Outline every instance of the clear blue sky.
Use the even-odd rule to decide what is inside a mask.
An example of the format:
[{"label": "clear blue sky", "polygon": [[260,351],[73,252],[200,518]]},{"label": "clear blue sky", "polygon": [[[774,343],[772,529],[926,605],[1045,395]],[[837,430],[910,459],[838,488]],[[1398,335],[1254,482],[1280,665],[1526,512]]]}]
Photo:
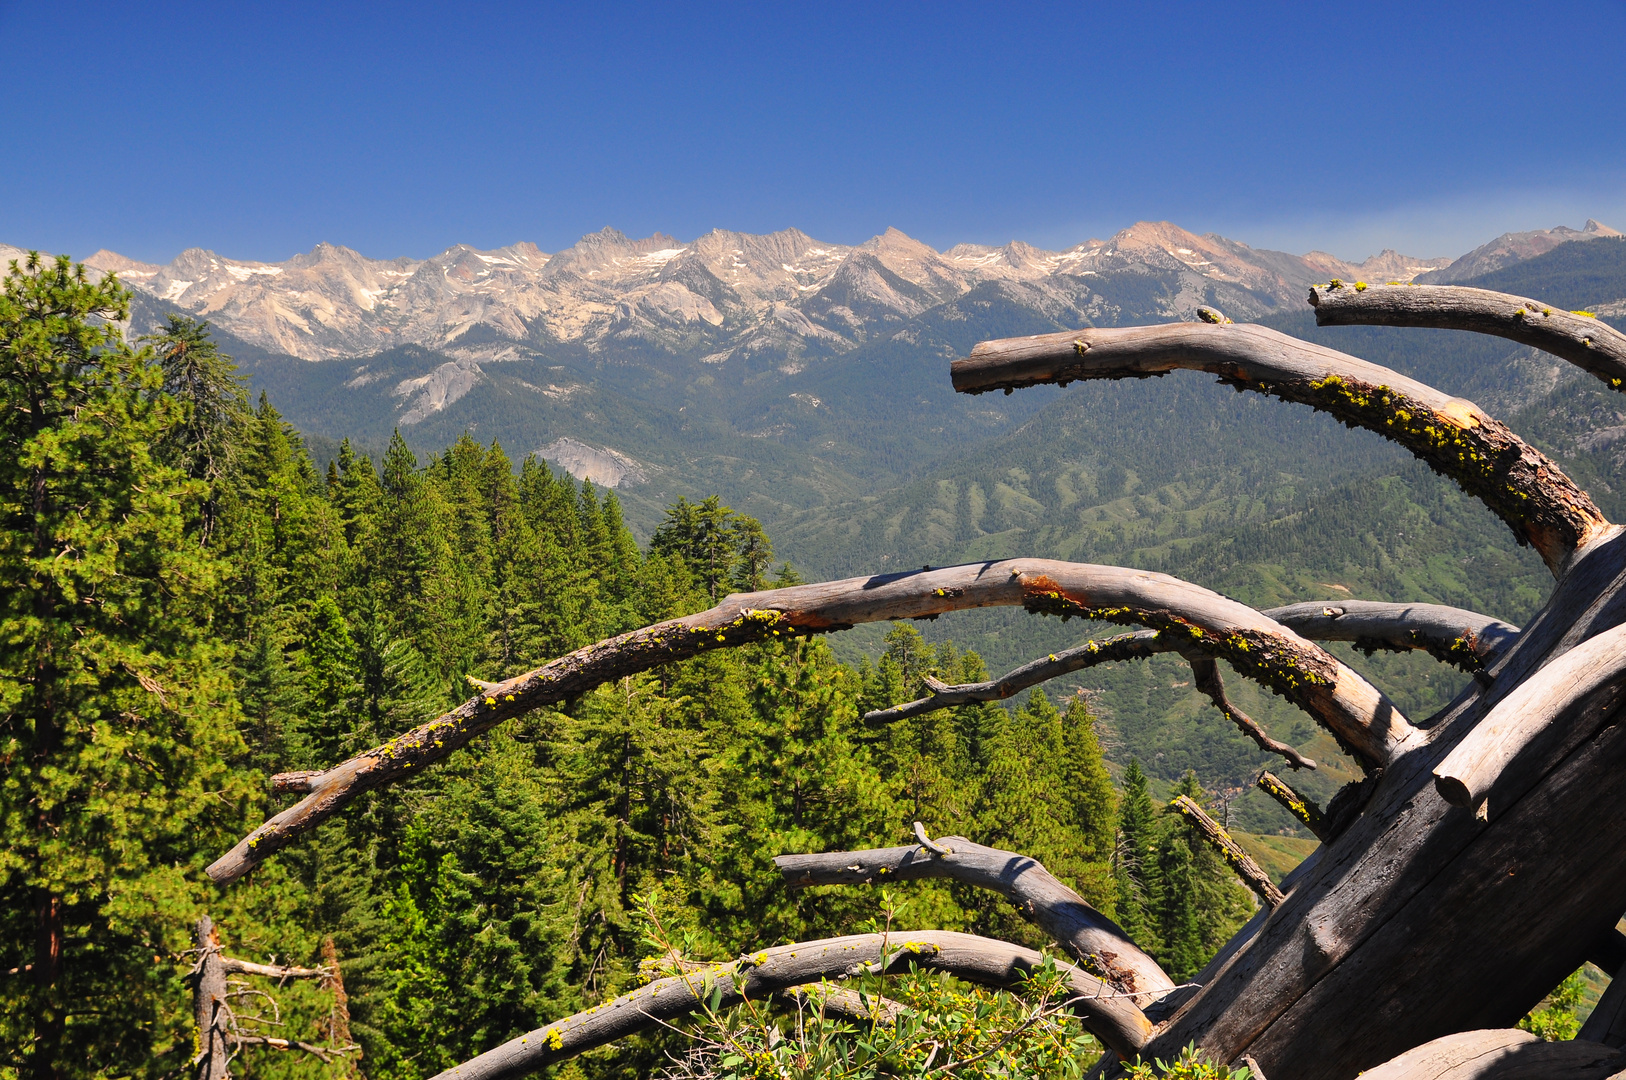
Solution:
[{"label": "clear blue sky", "polygon": [[687,240],[715,226],[758,232],[794,225],[822,239],[853,243],[893,225],[940,248],[962,240],[1065,246],[1143,219],[1165,219],[1261,245],[1361,257],[1387,245],[1421,255],[1456,254],[1501,231],[1599,219],[1626,230],[1626,0],[1573,3],[1010,4],[838,3],[695,5],[436,3],[92,3],[0,0],[6,105],[0,112],[0,241],[85,255],[102,246],[155,262],[197,245],[239,258],[280,260],[326,239],[377,257],[428,255],[459,241],[486,248],[528,239],[551,251],[609,223],[634,236],[662,230]]}]

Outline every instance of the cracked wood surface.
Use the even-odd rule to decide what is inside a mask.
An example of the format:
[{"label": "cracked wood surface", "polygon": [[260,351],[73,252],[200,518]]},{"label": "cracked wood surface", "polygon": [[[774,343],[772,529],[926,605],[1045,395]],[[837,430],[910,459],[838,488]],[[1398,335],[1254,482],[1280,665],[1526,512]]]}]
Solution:
[{"label": "cracked wood surface", "polygon": [[1626,1069],[1626,1057],[1611,1047],[1591,1041],[1543,1042],[1530,1033],[1514,1029],[1480,1029],[1453,1034],[1424,1044],[1363,1074],[1365,1080],[1608,1080]]},{"label": "cracked wood surface", "polygon": [[1380,767],[1421,736],[1392,703],[1357,673],[1314,644],[1246,605],[1168,575],[1124,568],[1031,559],[1013,559],[858,578],[729,596],[715,608],[601,641],[489,688],[449,713],[308,779],[310,793],[260,826],[206,869],[215,883],[233,882],[366,791],[415,773],[453,753],[490,728],[538,708],[563,702],[612,680],[714,649],[847,627],[858,623],[920,617],[987,606],[1023,606],[1031,612],[1136,624],[1170,633],[1193,649],[1224,658],[1242,675],[1255,679],[1304,709],[1365,764]]},{"label": "cracked wood surface", "polygon": [[[1040,952],[1000,941],[957,932],[918,931],[846,936],[769,948],[701,971],[658,980],[610,1001],[520,1036],[439,1074],[434,1080],[505,1080],[521,1076],[664,1022],[674,1022],[702,1010],[714,989],[720,990],[720,1007],[730,1007],[746,999],[762,999],[822,979],[840,980],[859,973],[904,971],[911,964],[993,987],[1012,988],[1044,962]],[[1151,1024],[1137,1007],[1080,968],[1059,964],[1075,995],[1073,1009],[1087,1029],[1118,1054],[1133,1056],[1150,1034]]]},{"label": "cracked wood surface", "polygon": [[1626,385],[1626,335],[1598,318],[1566,311],[1533,299],[1476,288],[1446,285],[1370,285],[1364,288],[1347,283],[1311,286],[1309,297],[1319,326],[1379,325],[1460,330],[1502,337],[1542,350],[1576,365],[1619,391]]},{"label": "cracked wood surface", "polygon": [[1347,425],[1371,430],[1401,445],[1480,500],[1505,521],[1521,543],[1532,545],[1556,576],[1572,553],[1598,537],[1609,524],[1593,502],[1556,464],[1473,403],[1361,359],[1256,325],[1180,323],[1146,327],[1099,328],[981,342],[968,357],[950,364],[955,390],[973,393],[1076,380],[1150,377],[1181,369],[1208,371],[1235,388],[1256,391],[1323,410]]},{"label": "cracked wood surface", "polygon": [[780,855],[774,861],[785,882],[793,886],[844,885],[945,878],[993,891],[1007,898],[1027,918],[1118,990],[1135,995],[1135,1002],[1143,1007],[1175,987],[1171,978],[1122,929],[1049,872],[1038,860],[1022,854],[984,846],[957,836],[939,838],[937,843],[951,850],[942,856],[915,845],[860,851]]}]

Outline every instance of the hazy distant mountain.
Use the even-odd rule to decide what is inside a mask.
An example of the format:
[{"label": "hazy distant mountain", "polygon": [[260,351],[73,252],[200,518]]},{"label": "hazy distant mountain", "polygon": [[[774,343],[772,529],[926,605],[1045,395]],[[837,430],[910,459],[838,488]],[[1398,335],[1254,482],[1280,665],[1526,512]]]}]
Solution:
[{"label": "hazy distant mountain", "polygon": [[1407,280],[1447,261],[1414,259],[1389,252],[1354,265],[1317,251],[1303,257],[1257,249],[1214,235],[1200,237],[1167,223],[1144,223],[1058,253],[1015,242],[997,248],[963,244],[941,253],[893,229],[854,247],[820,242],[793,228],[763,236],[717,230],[688,243],[660,234],[634,241],[609,228],[548,256],[528,242],[485,252],[461,244],[425,261],[372,259],[328,243],[280,264],[235,260],[192,248],[164,266],[140,263],[106,250],[89,257],[87,266],[117,273],[127,285],[264,349],[312,360],[357,357],[401,344],[424,345],[472,361],[498,360],[568,342],[603,350],[631,340],[724,363],[737,356],[773,354],[792,367],[812,357],[840,354],[888,333],[922,313],[991,284],[1023,305],[1051,312],[1064,322],[1114,321],[1125,306],[1120,293],[1156,293],[1156,315],[1188,318],[1201,303],[1216,303],[1240,317],[1259,316],[1300,300],[1307,283],[1336,276]]},{"label": "hazy distant mountain", "polygon": [[1541,255],[1565,243],[1603,238],[1619,238],[1621,233],[1589,218],[1581,230],[1560,226],[1549,229],[1503,234],[1490,242],[1477,248],[1446,266],[1417,276],[1418,283],[1445,284],[1465,281]]}]

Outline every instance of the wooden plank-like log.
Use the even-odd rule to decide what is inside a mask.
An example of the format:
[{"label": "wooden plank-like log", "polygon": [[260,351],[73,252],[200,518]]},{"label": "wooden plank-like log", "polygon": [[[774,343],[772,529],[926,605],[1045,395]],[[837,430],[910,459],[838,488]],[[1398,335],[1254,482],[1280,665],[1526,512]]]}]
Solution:
[{"label": "wooden plank-like log", "polygon": [[1494,787],[1497,803],[1515,800],[1540,776],[1518,766],[1522,758],[1536,766],[1554,754],[1564,754],[1591,734],[1590,728],[1565,720],[1586,700],[1602,693],[1616,698],[1626,685],[1626,624],[1605,631],[1561,655],[1516,687],[1458,744],[1433,773],[1442,796],[1455,806],[1474,808],[1486,816],[1500,809],[1490,798]]},{"label": "wooden plank-like log", "polygon": [[1543,1042],[1530,1033],[1514,1029],[1486,1029],[1457,1033],[1429,1042],[1362,1074],[1365,1080],[1606,1080],[1626,1065],[1626,1060],[1614,1049],[1592,1041]]},{"label": "wooden plank-like log", "polygon": [[501,722],[579,695],[605,682],[713,649],[848,627],[857,623],[919,617],[987,606],[1023,606],[1031,612],[1136,624],[1178,635],[1187,647],[1225,658],[1242,676],[1254,678],[1301,707],[1336,736],[1351,753],[1370,765],[1382,766],[1422,736],[1393,704],[1358,674],[1320,648],[1243,604],[1167,575],[1123,568],[1028,559],[1014,559],[859,578],[730,596],[714,608],[597,643],[497,685],[447,714],[311,778],[309,794],[256,829],[206,869],[217,884],[235,880],[365,792],[415,773],[444,758]]},{"label": "wooden plank-like log", "polygon": [[230,1047],[226,980],[218,932],[209,915],[202,915],[195,926],[195,947],[199,957],[194,974],[194,1017],[197,1033],[195,1061],[197,1080],[229,1080]]},{"label": "wooden plank-like log", "polygon": [[1443,285],[1368,285],[1343,283],[1312,286],[1309,298],[1320,326],[1355,325],[1380,325],[1461,330],[1503,337],[1555,355],[1590,373],[1618,391],[1626,384],[1626,335],[1594,317],[1562,310],[1532,299],[1470,287]]},{"label": "wooden plank-like log", "polygon": [[[858,935],[773,947],[700,972],[662,979],[608,1002],[528,1033],[437,1075],[436,1080],[510,1080],[665,1022],[677,1021],[701,1010],[715,992],[719,1007],[731,1007],[746,999],[764,999],[788,989],[822,979],[841,979],[864,972],[893,973],[914,965],[991,986],[1013,988],[1044,962],[1041,953],[1005,942],[956,932],[917,931]],[[1140,1010],[1080,968],[1060,965],[1076,997],[1072,1007],[1087,1029],[1120,1055],[1132,1056],[1144,1043],[1152,1027]]]},{"label": "wooden plank-like log", "polygon": [[951,364],[955,390],[972,393],[1086,379],[1154,377],[1178,369],[1210,371],[1235,388],[1252,390],[1326,411],[1349,426],[1366,428],[1398,443],[1477,498],[1505,521],[1521,543],[1532,544],[1556,576],[1574,551],[1596,539],[1609,524],[1592,500],[1552,461],[1472,403],[1374,364],[1255,325],[1184,323],[1145,327],[1097,328],[979,343],[969,357]]},{"label": "wooden plank-like log", "polygon": [[1036,859],[1014,852],[987,847],[954,835],[935,842],[948,852],[942,855],[917,845],[862,851],[780,855],[773,860],[786,883],[795,886],[874,884],[927,879],[948,879],[999,893],[1044,932],[1120,992],[1136,995],[1134,1001],[1143,1008],[1175,986],[1171,978],[1122,929],[1053,875]]},{"label": "wooden plank-like log", "polygon": [[1225,829],[1188,796],[1180,794],[1169,804],[1192,825],[1205,842],[1217,850],[1243,882],[1267,908],[1276,909],[1282,902],[1285,896],[1265,872],[1236,842]]}]

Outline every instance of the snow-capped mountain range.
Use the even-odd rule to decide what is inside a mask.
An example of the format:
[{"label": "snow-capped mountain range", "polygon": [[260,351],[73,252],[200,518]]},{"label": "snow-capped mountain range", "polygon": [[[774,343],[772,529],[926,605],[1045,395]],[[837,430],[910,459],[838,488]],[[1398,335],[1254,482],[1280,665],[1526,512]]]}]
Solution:
[{"label": "snow-capped mountain range", "polygon": [[1156,307],[1167,317],[1189,317],[1197,306],[1209,302],[1238,317],[1254,317],[1300,301],[1307,284],[1333,277],[1402,281],[1449,266],[1450,259],[1419,259],[1387,251],[1355,265],[1318,251],[1302,256],[1258,249],[1212,234],[1200,237],[1168,223],[1141,222],[1110,237],[1051,252],[1016,241],[1000,247],[960,244],[942,253],[893,229],[855,246],[821,242],[793,228],[765,235],[717,230],[685,243],[661,233],[636,241],[608,227],[553,255],[524,242],[486,252],[459,244],[429,259],[373,259],[327,242],[279,264],[236,260],[194,247],[161,267],[102,250],[84,261],[167,307],[200,317],[258,348],[315,361],[368,355],[398,344],[416,344],[472,360],[493,361],[568,342],[599,350],[625,340],[657,345],[723,363],[738,354],[779,354],[792,364],[803,354],[838,354],[890,332],[922,312],[984,288],[1071,325],[1115,319],[1123,286],[1154,286]]}]

